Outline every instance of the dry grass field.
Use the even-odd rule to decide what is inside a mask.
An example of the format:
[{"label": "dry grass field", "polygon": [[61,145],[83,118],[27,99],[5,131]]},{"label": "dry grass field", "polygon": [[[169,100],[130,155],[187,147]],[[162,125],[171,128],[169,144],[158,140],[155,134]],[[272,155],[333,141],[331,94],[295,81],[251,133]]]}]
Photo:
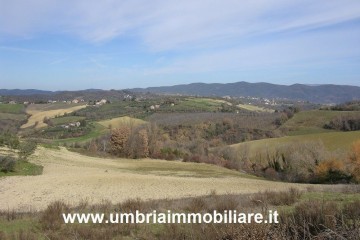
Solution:
[{"label": "dry grass field", "polygon": [[293,186],[303,189],[309,185],[267,181],[234,171],[212,165],[148,159],[136,160],[115,158],[111,159],[90,157],[71,152],[63,148],[58,150],[38,148],[36,154],[32,156],[30,161],[44,166],[43,174],[38,176],[13,176],[0,178],[0,210],[14,209],[18,211],[39,210],[46,208],[48,204],[56,200],[62,200],[72,205],[79,204],[83,199],[93,203],[99,203],[106,199],[112,202],[121,202],[131,198],[152,199],[170,199],[209,194],[213,190],[220,194],[233,193],[252,193],[268,189],[277,190],[283,190]]},{"label": "dry grass field", "polygon": [[260,107],[254,105],[244,104],[238,104],[237,107],[247,110],[257,112],[269,112],[271,113],[275,111],[272,109]]},{"label": "dry grass field", "polygon": [[[35,105],[30,105],[26,110],[27,113],[31,115],[31,117],[29,118],[27,123],[21,126],[22,129],[35,126],[36,128],[40,128],[45,127],[48,125],[43,122],[44,117],[51,118],[63,115],[66,113],[70,113],[72,112],[86,107],[86,105],[64,104],[58,105],[60,104],[33,104]],[[37,106],[40,105],[42,106]]]},{"label": "dry grass field", "polygon": [[131,125],[135,126],[140,125],[146,123],[146,122],[140,119],[133,118],[126,116],[125,117],[121,117],[115,118],[108,120],[101,121],[98,123],[107,128],[118,128],[124,125]]}]

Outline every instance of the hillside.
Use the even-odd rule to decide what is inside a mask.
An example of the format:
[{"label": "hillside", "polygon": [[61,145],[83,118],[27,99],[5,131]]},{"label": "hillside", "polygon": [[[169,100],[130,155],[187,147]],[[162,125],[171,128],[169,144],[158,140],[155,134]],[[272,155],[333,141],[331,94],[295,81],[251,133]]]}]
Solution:
[{"label": "hillside", "polygon": [[142,88],[130,89],[130,91],[139,92],[145,92],[169,94],[199,95],[202,96],[225,96],[227,95],[236,97],[245,96],[268,98],[279,98],[295,100],[308,101],[316,103],[339,103],[356,99],[360,99],[360,87],[355,86],[337,85],[322,85],[312,86],[300,84],[296,84],[288,86],[284,85],[279,85],[267,83],[259,83],[237,82],[235,83],[228,83],[224,84],[216,83],[211,84],[201,83],[196,83],[179,85],[162,87],[153,87],[141,89]]},{"label": "hillside", "polygon": [[[124,201],[130,198],[155,199],[168,198],[179,198],[183,197],[205,195],[215,190],[218,194],[235,193],[252,193],[267,189],[284,190],[291,186],[305,189],[305,185],[266,181],[249,175],[219,167],[205,164],[187,163],[150,159],[143,159],[139,160],[89,157],[65,150],[67,149],[54,150],[39,148],[30,161],[45,167],[42,175],[34,176],[9,177],[1,179],[3,187],[0,196],[0,210],[14,209],[18,210],[37,209],[44,209],[51,202],[60,199],[64,199],[71,204],[77,204],[86,198],[91,203],[100,203],[105,199],[114,202]],[[53,182],[57,183],[55,188]]]}]

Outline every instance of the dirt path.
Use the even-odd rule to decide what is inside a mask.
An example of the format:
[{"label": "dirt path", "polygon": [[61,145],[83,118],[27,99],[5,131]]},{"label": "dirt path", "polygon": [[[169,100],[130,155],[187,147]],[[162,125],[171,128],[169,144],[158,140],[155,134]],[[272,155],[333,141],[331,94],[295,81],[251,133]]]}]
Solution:
[{"label": "dirt path", "polygon": [[115,203],[131,198],[153,199],[168,198],[177,198],[189,196],[204,195],[214,190],[218,193],[249,193],[267,189],[276,190],[286,189],[291,186],[296,186],[303,189],[307,186],[267,181],[248,178],[239,173],[211,165],[154,160],[103,159],[84,156],[76,153],[70,152],[65,149],[55,150],[40,148],[32,158],[31,161],[44,166],[43,176],[20,176],[0,178],[0,210],[14,209],[19,210],[35,210],[44,209],[51,201],[62,200],[70,204],[76,204],[85,199],[92,203],[97,203],[103,200],[109,200]]}]

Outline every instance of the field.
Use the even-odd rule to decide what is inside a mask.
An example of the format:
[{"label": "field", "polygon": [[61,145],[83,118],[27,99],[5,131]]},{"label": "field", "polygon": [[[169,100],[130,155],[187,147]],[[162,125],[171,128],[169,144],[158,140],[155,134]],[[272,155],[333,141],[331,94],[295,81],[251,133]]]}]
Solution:
[{"label": "field", "polygon": [[73,143],[82,143],[90,141],[94,138],[100,137],[100,136],[108,133],[109,131],[109,130],[100,124],[96,122],[92,122],[87,124],[90,126],[92,126],[92,128],[91,132],[85,135],[78,137],[62,139],[57,139],[53,141],[54,144]]},{"label": "field", "polygon": [[6,113],[17,114],[24,113],[25,108],[23,104],[0,104],[0,113]]},{"label": "field", "polygon": [[221,109],[222,104],[230,105],[229,104],[229,103],[225,101],[221,100],[206,98],[187,98],[180,101],[176,104],[173,106],[169,106],[164,109],[166,110],[170,110],[174,112],[189,112],[193,111],[200,112],[210,112],[219,111],[219,109]]},{"label": "field", "polygon": [[310,111],[303,111],[295,114],[293,118],[289,119],[280,129],[287,130],[289,135],[297,135],[310,134],[328,132],[333,132],[332,130],[328,130],[323,128],[324,124],[332,120],[334,117],[351,115],[355,115],[360,113],[359,111],[348,112],[346,111],[338,111],[316,110]]},{"label": "field", "polygon": [[102,121],[98,122],[101,125],[107,128],[118,128],[124,125],[131,125],[135,126],[140,125],[146,123],[146,122],[140,119],[133,118],[126,116],[124,117],[120,117]]},{"label": "field", "polygon": [[49,118],[53,118],[56,116],[60,116],[65,114],[66,113],[70,113],[72,112],[86,107],[86,105],[65,104],[59,103],[61,104],[37,104],[29,105],[29,106],[26,110],[27,113],[31,115],[31,117],[29,118],[27,123],[21,126],[22,130],[23,129],[30,127],[40,128],[48,126],[43,121],[45,117]]},{"label": "field", "polygon": [[206,164],[184,163],[173,161],[154,160],[146,159],[137,160],[113,158],[113,159],[90,157],[84,156],[64,149],[58,150],[39,148],[31,158],[31,162],[44,166],[43,174],[38,176],[16,176],[0,178],[1,189],[0,196],[0,210],[15,209],[15,210],[44,209],[51,202],[55,200],[63,200],[71,205],[76,204],[86,199],[91,203],[99,203],[105,199],[115,202],[120,202],[131,198],[152,199],[189,197],[209,194],[213,190],[220,194],[233,193],[252,193],[267,189],[282,190],[294,186],[304,189],[308,185],[300,184],[294,184],[268,181],[249,176],[239,172]]},{"label": "field", "polygon": [[247,110],[251,111],[260,112],[274,112],[274,110],[272,109],[265,108],[256,106],[254,105],[242,104],[238,104],[237,107]]},{"label": "field", "polygon": [[59,117],[51,119],[51,122],[55,125],[60,125],[64,124],[77,122],[82,120],[86,118],[83,117],[73,116],[66,116],[62,117]]},{"label": "field", "polygon": [[26,122],[28,116],[26,114],[24,105],[20,104],[0,104],[0,131],[4,131],[17,132],[18,128],[25,122]]},{"label": "field", "polygon": [[254,156],[258,152],[262,152],[268,149],[275,149],[273,148],[282,144],[296,142],[300,142],[315,141],[319,140],[323,142],[325,147],[330,151],[341,150],[350,150],[351,146],[353,142],[360,139],[360,131],[353,131],[351,132],[334,132],[322,133],[310,134],[294,136],[288,136],[279,138],[275,138],[258,140],[236,144],[235,144],[230,147],[236,148],[240,148],[245,147],[249,149],[250,155]]},{"label": "field", "polygon": [[[251,162],[261,152],[274,149],[283,144],[321,140],[329,151],[342,150],[345,154],[353,142],[360,139],[360,131],[344,132],[323,129],[324,124],[337,116],[351,114],[347,112],[315,111],[304,111],[296,114],[281,126],[279,131],[274,123],[281,113],[272,113],[254,108],[235,113],[236,107],[229,105],[226,101],[207,98],[182,98],[173,105],[166,101],[157,109],[150,110],[148,102],[123,101],[98,107],[91,107],[56,104],[33,105],[27,109],[28,113],[33,113],[31,120],[34,124],[35,116],[41,123],[45,116],[50,117],[61,115],[61,111],[72,111],[82,108],[75,116],[66,116],[51,118],[53,127],[42,129],[27,129],[38,133],[39,138],[44,137],[47,130],[57,128],[66,131],[58,125],[82,120],[86,120],[87,131],[82,135],[70,135],[66,136],[81,136],[70,138],[44,138],[48,148],[40,147],[30,158],[30,162],[20,162],[13,173],[0,173],[0,239],[115,239],[125,237],[129,239],[203,239],[205,231],[208,240],[216,236],[220,239],[239,239],[239,233],[243,233],[241,239],[248,239],[250,233],[256,239],[261,239],[269,232],[273,233],[284,231],[280,234],[285,240],[305,233],[302,223],[318,228],[329,222],[313,222],[308,214],[316,215],[316,219],[325,218],[329,215],[336,215],[336,219],[345,219],[347,225],[343,225],[342,230],[334,229],[334,233],[343,236],[356,235],[356,226],[349,222],[352,215],[343,215],[346,211],[351,213],[360,206],[358,185],[339,185],[293,183],[253,170],[253,175],[245,173],[252,171],[231,159],[225,159],[226,152],[216,151],[228,146],[224,144],[210,149],[210,154],[200,153],[206,140],[200,133],[214,134],[217,138],[229,130],[246,129],[245,133],[252,137],[259,136],[265,139],[230,145],[231,148],[248,149]],[[109,225],[103,224],[65,224],[60,217],[62,212],[111,212],[116,209],[148,211],[169,209],[178,212],[205,212],[215,209],[221,211],[225,209],[250,212],[272,209],[279,210],[283,221],[277,225],[268,224],[246,225],[216,224],[196,224],[192,225],[170,224]],[[111,129],[127,125],[142,125],[147,121],[135,118],[136,114],[144,114],[146,120],[154,123],[159,132],[151,136],[160,136],[157,140],[161,151],[169,146],[177,150],[182,148],[194,152],[193,156],[176,155],[173,161],[146,158],[142,159],[140,154],[133,159],[120,158],[101,148],[109,139],[106,137],[91,142],[91,140],[110,133]],[[1,117],[14,118],[21,114],[3,113]],[[230,136],[234,137],[244,132],[229,131]],[[153,158],[168,158],[164,155],[148,155]],[[266,136],[267,131],[280,133]],[[285,133],[290,136],[271,138]],[[72,151],[60,146],[75,147]],[[219,158],[220,154],[224,154],[224,158]],[[291,233],[286,229],[295,229]],[[166,140],[169,145],[162,145]],[[196,154],[204,154],[197,158]]]}]

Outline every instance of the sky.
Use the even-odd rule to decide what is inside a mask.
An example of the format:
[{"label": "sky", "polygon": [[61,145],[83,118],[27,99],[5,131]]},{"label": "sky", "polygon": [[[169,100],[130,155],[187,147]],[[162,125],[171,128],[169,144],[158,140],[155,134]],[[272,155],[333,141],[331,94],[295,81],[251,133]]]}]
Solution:
[{"label": "sky", "polygon": [[0,0],[0,88],[14,89],[75,90],[95,88],[100,89],[121,89],[138,87],[165,86],[197,82],[214,83],[225,83],[242,81],[253,82],[265,82],[287,85],[298,83],[307,84],[327,84],[360,85],[360,0],[352,0],[183,0],[179,1],[169,0],[71,0]]}]

